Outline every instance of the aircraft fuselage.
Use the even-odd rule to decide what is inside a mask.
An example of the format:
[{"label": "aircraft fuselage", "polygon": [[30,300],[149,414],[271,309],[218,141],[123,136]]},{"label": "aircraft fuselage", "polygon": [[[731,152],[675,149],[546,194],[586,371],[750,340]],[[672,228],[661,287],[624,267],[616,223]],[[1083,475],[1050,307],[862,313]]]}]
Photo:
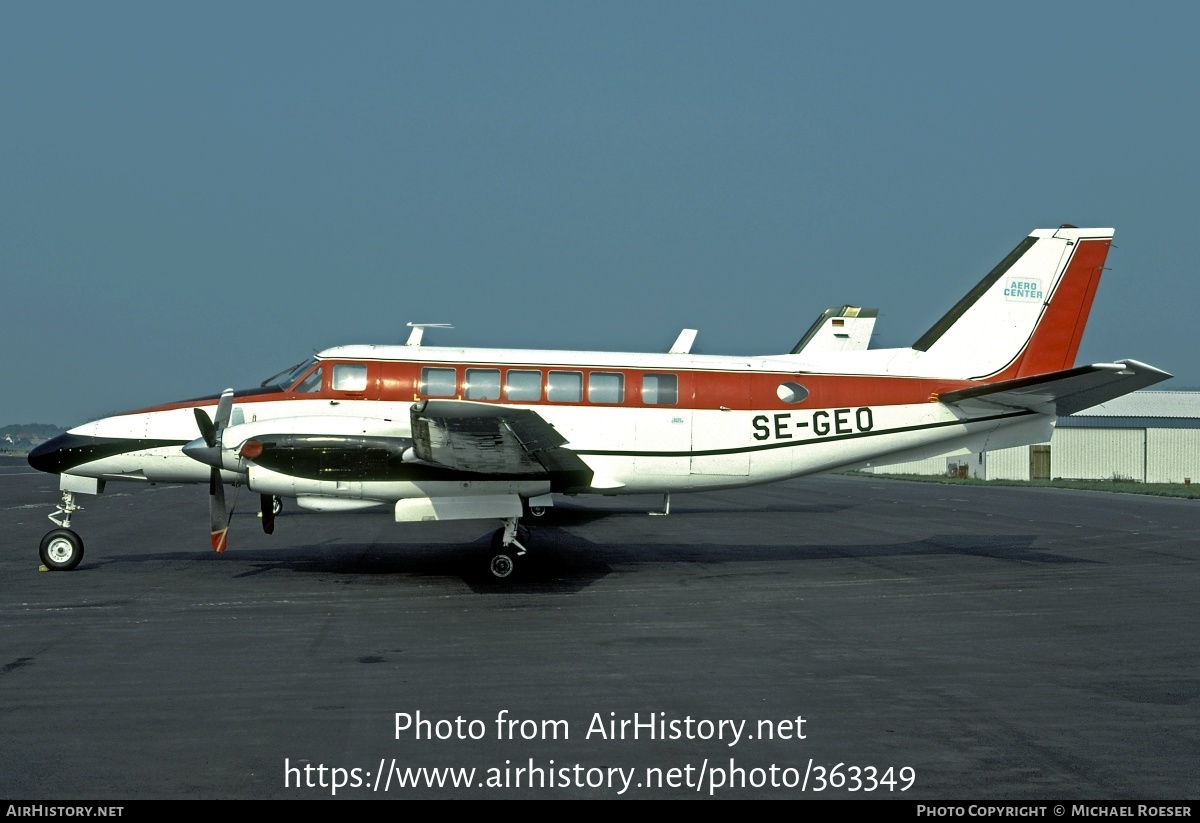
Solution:
[{"label": "aircraft fuselage", "polygon": [[[564,352],[548,361],[545,352],[452,349],[447,357],[434,347],[344,347],[323,352],[310,369],[287,387],[236,392],[224,443],[230,452],[250,438],[293,438],[288,449],[249,468],[247,483],[252,491],[287,496],[322,495],[392,501],[469,483],[476,490],[521,486],[546,492],[644,493],[736,487],[860,464],[893,452],[910,450],[1021,423],[1039,415],[1025,412],[970,419],[936,402],[937,394],[971,385],[971,381],[921,378],[812,374],[761,369],[767,364],[747,358]],[[402,458],[412,443],[412,405],[433,398],[532,410],[554,427],[595,475],[587,486],[458,471]],[[210,469],[185,455],[180,448],[196,438],[195,407],[215,413],[216,397],[143,409],[90,422],[40,446],[29,459],[37,469],[106,480],[128,479],[155,482],[205,482]],[[232,483],[239,475],[227,470],[225,479]]]}]

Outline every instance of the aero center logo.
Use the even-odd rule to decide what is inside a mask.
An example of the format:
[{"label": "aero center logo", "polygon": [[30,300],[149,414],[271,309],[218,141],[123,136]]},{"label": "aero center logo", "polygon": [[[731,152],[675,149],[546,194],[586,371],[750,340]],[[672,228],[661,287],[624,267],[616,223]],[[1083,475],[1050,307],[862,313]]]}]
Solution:
[{"label": "aero center logo", "polygon": [[1025,279],[1012,279],[1006,285],[1004,292],[1005,298],[1009,300],[1028,301],[1039,301],[1045,298],[1041,280]]}]

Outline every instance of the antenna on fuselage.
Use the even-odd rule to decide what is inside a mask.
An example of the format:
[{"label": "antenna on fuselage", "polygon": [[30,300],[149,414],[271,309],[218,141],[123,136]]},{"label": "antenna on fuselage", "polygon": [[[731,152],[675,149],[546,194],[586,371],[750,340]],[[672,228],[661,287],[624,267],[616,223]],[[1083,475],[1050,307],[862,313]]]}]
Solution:
[{"label": "antenna on fuselage", "polygon": [[412,329],[405,345],[410,346],[420,346],[422,340],[425,328],[453,328],[453,324],[437,323],[414,323],[410,322],[406,325]]},{"label": "antenna on fuselage", "polygon": [[698,330],[685,328],[681,331],[675,342],[668,351],[672,354],[686,354],[690,353]]}]

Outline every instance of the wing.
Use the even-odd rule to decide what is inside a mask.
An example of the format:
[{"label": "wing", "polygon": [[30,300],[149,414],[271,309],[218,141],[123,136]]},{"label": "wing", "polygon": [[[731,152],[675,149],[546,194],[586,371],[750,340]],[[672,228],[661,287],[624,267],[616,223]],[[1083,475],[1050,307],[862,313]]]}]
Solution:
[{"label": "wing", "polygon": [[1170,374],[1137,361],[1127,360],[1114,363],[1092,365],[947,392],[938,396],[939,402],[960,407],[967,411],[993,411],[997,409],[1025,409],[1061,416],[1069,415],[1170,378]]},{"label": "wing", "polygon": [[573,451],[562,447],[568,442],[552,425],[534,411],[460,400],[426,400],[411,407],[411,425],[414,452],[420,460],[456,470],[488,474],[507,474],[551,475],[556,488],[589,486],[593,472]]}]

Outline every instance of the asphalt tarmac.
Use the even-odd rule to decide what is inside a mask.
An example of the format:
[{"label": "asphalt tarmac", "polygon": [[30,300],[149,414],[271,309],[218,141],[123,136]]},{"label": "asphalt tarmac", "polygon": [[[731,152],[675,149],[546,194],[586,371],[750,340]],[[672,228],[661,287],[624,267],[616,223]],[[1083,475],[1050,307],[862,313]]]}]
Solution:
[{"label": "asphalt tarmac", "polygon": [[73,518],[87,553],[74,573],[39,573],[37,547],[58,497],[56,478],[34,472],[17,458],[0,463],[0,797],[41,799],[238,798],[619,798],[1195,799],[1200,796],[1200,505],[1195,501],[1059,490],[950,486],[847,476],[812,478],[738,491],[675,496],[669,517],[646,516],[661,500],[646,497],[569,499],[534,530],[533,546],[511,583],[492,583],[481,564],[493,523],[395,524],[387,510],[342,514],[283,512],[271,537],[261,532],[253,495],[242,495],[224,556],[208,550],[206,488],[112,484]]}]

